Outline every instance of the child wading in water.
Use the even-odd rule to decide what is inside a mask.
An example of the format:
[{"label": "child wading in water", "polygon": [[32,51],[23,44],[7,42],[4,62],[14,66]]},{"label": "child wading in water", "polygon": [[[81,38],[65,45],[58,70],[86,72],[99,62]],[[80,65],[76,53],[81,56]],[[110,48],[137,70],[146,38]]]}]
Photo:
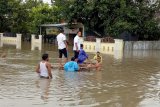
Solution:
[{"label": "child wading in water", "polygon": [[88,55],[86,53],[83,49],[83,44],[80,44],[80,49],[78,57],[78,59],[77,63],[79,64],[83,64],[86,60],[87,58],[88,60]]},{"label": "child wading in water", "polygon": [[96,66],[95,64],[96,70],[100,70],[102,65],[102,57],[100,53],[101,52],[97,52],[93,59],[96,61]]},{"label": "child wading in water", "polygon": [[87,68],[96,68],[97,71],[100,71],[101,70],[102,62],[102,57],[100,53],[101,52],[97,52],[95,56],[94,55],[93,59],[90,64],[87,65]]},{"label": "child wading in water", "polygon": [[36,72],[39,74],[40,78],[51,79],[52,79],[52,77],[51,68],[52,68],[50,63],[49,60],[48,54],[43,54],[42,57],[42,61],[37,65]]}]

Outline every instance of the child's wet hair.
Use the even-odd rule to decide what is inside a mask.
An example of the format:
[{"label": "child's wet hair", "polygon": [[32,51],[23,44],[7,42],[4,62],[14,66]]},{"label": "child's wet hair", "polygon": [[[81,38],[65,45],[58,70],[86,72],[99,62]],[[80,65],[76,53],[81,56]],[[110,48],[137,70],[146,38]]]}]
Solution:
[{"label": "child's wet hair", "polygon": [[48,55],[49,54],[45,53],[42,55],[42,59],[45,60],[48,58]]},{"label": "child's wet hair", "polygon": [[73,57],[72,56],[71,61],[75,61],[75,58]]},{"label": "child's wet hair", "polygon": [[80,47],[83,48],[83,44],[80,44]]}]

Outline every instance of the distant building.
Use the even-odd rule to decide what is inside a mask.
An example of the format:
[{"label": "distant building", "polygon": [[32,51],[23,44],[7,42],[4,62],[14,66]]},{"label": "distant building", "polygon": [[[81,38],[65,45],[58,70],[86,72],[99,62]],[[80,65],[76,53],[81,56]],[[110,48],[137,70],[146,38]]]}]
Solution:
[{"label": "distant building", "polygon": [[81,23],[74,23],[70,25],[67,23],[63,23],[59,24],[44,24],[40,25],[40,35],[44,35],[44,42],[48,42],[50,43],[55,42],[56,36],[57,36],[59,32],[59,28],[62,28],[63,29],[65,34],[66,34],[68,42],[71,44],[73,44],[73,39],[76,35],[78,31],[81,31],[82,33],[82,37],[84,37],[84,25]]}]

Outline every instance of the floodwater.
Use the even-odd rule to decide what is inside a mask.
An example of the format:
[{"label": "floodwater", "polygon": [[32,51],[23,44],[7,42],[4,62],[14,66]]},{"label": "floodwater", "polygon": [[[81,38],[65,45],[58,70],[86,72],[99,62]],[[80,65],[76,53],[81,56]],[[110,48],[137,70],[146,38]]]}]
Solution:
[{"label": "floodwater", "polygon": [[[160,51],[135,51],[131,52],[125,51],[123,57],[118,59],[113,55],[103,55],[103,71],[97,72],[98,71],[82,72],[68,72],[60,71],[57,69],[52,69],[53,79],[51,80],[43,79],[39,79],[35,71],[35,67],[41,59],[41,53],[45,52],[49,53],[51,64],[56,63],[56,59],[58,55],[57,49],[52,45],[44,45],[42,52],[37,50],[33,51],[30,51],[30,47],[29,43],[27,44],[23,44],[22,50],[16,50],[14,46],[13,47],[7,46],[0,48],[0,55],[6,52],[6,58],[0,58],[0,107],[160,107]],[[72,56],[72,51],[70,51],[68,55]]]}]

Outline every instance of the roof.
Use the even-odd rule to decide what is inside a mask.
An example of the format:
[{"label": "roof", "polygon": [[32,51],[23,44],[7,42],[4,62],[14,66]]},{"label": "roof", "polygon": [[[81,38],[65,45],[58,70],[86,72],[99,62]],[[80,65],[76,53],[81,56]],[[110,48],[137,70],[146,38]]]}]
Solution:
[{"label": "roof", "polygon": [[[58,27],[67,26],[69,24],[67,23],[63,23],[59,24],[43,24],[39,26],[41,27]],[[78,28],[83,27],[83,24],[81,23],[74,23],[73,22],[72,27],[80,27]]]},{"label": "roof", "polygon": [[63,23],[61,24],[45,24],[39,25],[42,27],[59,27],[69,25],[67,23]]}]

